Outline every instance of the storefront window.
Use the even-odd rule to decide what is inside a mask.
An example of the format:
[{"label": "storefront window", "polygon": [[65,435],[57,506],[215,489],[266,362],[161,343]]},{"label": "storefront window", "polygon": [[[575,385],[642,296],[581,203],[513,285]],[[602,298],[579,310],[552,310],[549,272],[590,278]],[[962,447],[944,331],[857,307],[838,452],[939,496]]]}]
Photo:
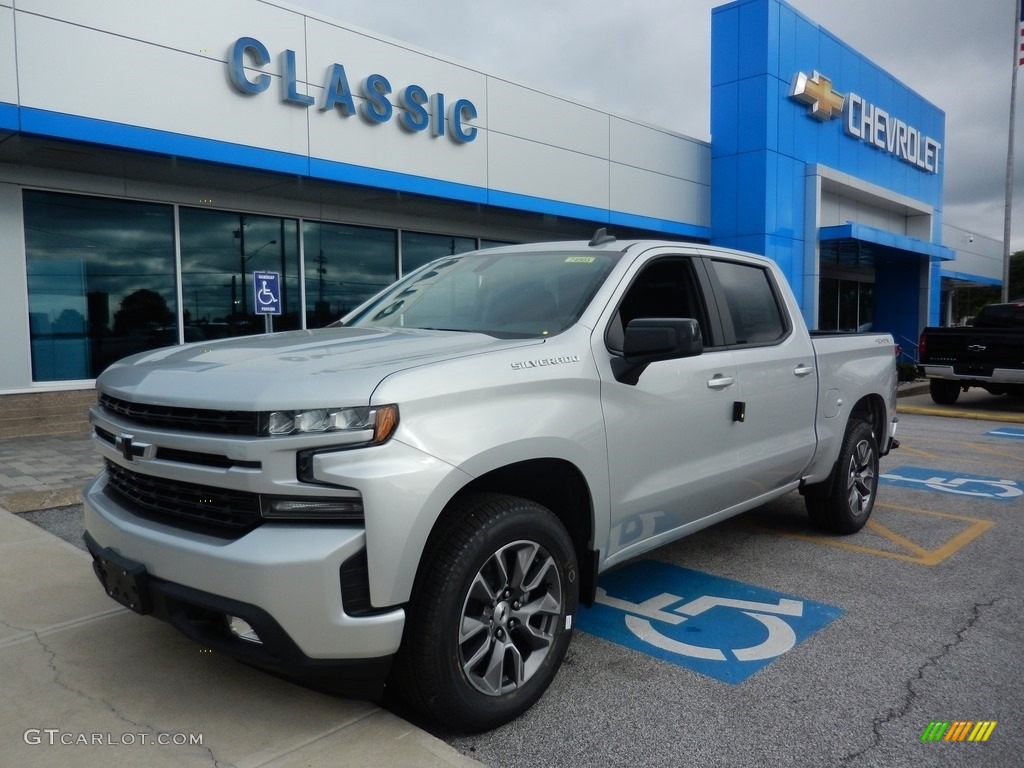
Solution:
[{"label": "storefront window", "polygon": [[307,328],[322,327],[341,317],[397,279],[397,240],[395,231],[339,224],[305,221],[302,226],[305,257],[306,305]]},{"label": "storefront window", "polygon": [[27,190],[23,193],[33,381],[93,379],[112,362],[131,354],[178,342],[172,206],[148,203]]},{"label": "storefront window", "polygon": [[402,252],[402,275],[407,274],[434,259],[475,250],[477,246],[475,238],[412,232],[402,232],[401,238]]},{"label": "storefront window", "polygon": [[859,331],[871,330],[873,322],[873,284],[855,280],[832,278],[822,278],[820,282],[819,299],[819,319],[818,328],[822,330]]},{"label": "storefront window", "polygon": [[185,337],[186,342],[263,333],[265,329],[265,317],[256,313],[252,274],[256,271],[274,272],[280,274],[282,315],[273,317],[273,331],[301,328],[299,309],[298,227],[295,219],[204,209],[180,208],[180,227]]}]

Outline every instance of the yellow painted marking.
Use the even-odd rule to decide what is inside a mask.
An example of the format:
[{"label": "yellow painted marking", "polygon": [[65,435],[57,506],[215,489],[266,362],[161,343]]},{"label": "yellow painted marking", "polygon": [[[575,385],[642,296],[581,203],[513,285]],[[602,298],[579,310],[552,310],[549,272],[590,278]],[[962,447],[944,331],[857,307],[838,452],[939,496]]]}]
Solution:
[{"label": "yellow painted marking", "polygon": [[887,504],[876,504],[876,508],[884,508],[898,511],[924,515],[968,523],[967,528],[935,549],[929,550],[914,543],[870,518],[866,526],[908,552],[893,552],[859,544],[854,544],[846,540],[827,536],[783,531],[760,525],[750,525],[756,530],[784,537],[808,541],[825,545],[926,566],[934,566],[944,561],[995,525],[994,521],[984,520],[912,507]]},{"label": "yellow painted marking", "polygon": [[[1019,470],[1021,465],[1021,457],[1019,453],[1008,452],[995,447],[972,442],[948,440],[931,440],[929,444],[944,443],[954,446],[955,451],[947,454],[940,454],[923,450],[903,443],[897,452],[890,455],[896,459],[901,455],[910,455],[933,460],[939,462],[944,462],[954,459],[959,463],[974,464],[983,464],[996,467],[1006,467]],[[972,449],[984,453],[1010,459],[1010,463],[994,462],[986,458],[972,458],[963,456],[964,449]]]},{"label": "yellow painted marking", "polygon": [[930,554],[928,550],[914,543],[878,522],[870,518],[866,524],[868,528],[888,539],[899,546],[912,552],[920,558],[927,558]]},{"label": "yellow painted marking", "polygon": [[1010,459],[1018,466],[1021,458],[1021,453],[1016,453],[1008,452],[992,446],[974,443],[966,443],[965,446],[985,453]]},{"label": "yellow painted marking", "polygon": [[938,461],[943,461],[948,457],[933,453],[933,452],[922,450],[901,444],[899,451],[900,457],[906,453],[919,457],[931,459]]},{"label": "yellow painted marking", "polygon": [[966,419],[1002,422],[1024,423],[1024,414],[1001,412],[971,411],[903,405],[897,405],[897,412],[920,415],[949,416]]}]

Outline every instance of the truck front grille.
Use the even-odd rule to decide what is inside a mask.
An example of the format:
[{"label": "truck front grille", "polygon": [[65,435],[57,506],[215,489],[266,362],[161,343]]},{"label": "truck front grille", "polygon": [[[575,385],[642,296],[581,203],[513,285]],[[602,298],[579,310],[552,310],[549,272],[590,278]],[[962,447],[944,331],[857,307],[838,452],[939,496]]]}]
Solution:
[{"label": "truck front grille", "polygon": [[209,409],[187,408],[133,402],[103,394],[99,395],[99,406],[131,423],[143,426],[189,432],[257,436],[259,432],[259,416],[258,412],[240,411],[222,411]]},{"label": "truck front grille", "polygon": [[108,477],[108,489],[132,503],[132,508],[140,515],[156,521],[199,532],[235,538],[245,534],[261,523],[259,496],[254,493],[229,490],[144,475],[124,468],[106,459],[106,469]]}]

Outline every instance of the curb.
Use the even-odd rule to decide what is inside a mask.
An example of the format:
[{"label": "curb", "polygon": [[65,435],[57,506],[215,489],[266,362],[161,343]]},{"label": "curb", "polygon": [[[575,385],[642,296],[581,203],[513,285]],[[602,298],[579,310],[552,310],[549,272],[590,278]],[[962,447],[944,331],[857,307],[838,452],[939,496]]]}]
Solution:
[{"label": "curb", "polygon": [[936,407],[900,405],[896,408],[898,413],[947,417],[976,420],[1024,424],[1024,414],[983,411],[973,411],[953,410]]},{"label": "curb", "polygon": [[0,494],[0,507],[15,514],[67,506],[75,505],[82,502],[82,487],[68,487],[66,488],[5,494]]}]

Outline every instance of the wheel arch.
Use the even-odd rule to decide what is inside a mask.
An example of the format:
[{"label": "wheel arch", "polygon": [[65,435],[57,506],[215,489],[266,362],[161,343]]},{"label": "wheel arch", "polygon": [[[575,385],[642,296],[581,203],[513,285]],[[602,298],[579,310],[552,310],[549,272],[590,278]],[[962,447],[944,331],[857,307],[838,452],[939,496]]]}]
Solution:
[{"label": "wheel arch", "polygon": [[867,422],[871,427],[880,449],[883,447],[882,442],[887,434],[887,419],[888,415],[884,398],[878,394],[868,394],[861,398],[852,408],[844,432],[849,429],[850,423],[859,420]]},{"label": "wheel arch", "polygon": [[474,479],[458,491],[449,501],[435,522],[428,537],[425,551],[429,551],[434,541],[442,535],[459,501],[470,494],[495,493],[527,499],[545,507],[557,517],[566,529],[573,543],[580,574],[579,597],[581,603],[591,606],[595,594],[598,557],[594,545],[594,507],[592,494],[584,474],[572,462],[557,458],[535,458],[496,468]]},{"label": "wheel arch", "polygon": [[821,496],[830,494],[837,474],[837,467],[842,443],[852,424],[859,421],[864,421],[870,426],[880,453],[883,449],[882,445],[887,434],[887,424],[888,414],[884,398],[877,394],[866,394],[850,410],[849,415],[841,432],[836,433],[837,442],[836,457],[829,466],[828,474],[821,480],[811,482],[803,481],[799,489],[801,494],[807,496],[814,495]]}]

